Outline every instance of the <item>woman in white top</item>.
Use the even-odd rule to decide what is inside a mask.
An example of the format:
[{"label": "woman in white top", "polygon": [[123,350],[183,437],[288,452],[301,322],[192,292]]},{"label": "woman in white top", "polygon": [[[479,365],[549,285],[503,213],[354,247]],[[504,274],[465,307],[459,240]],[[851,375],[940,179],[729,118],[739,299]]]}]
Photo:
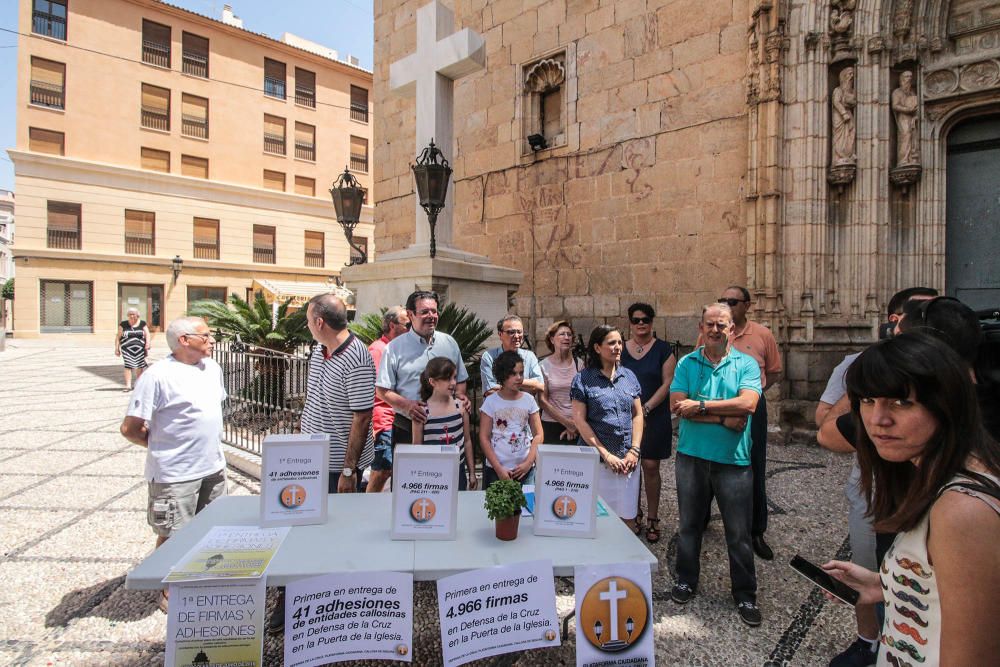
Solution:
[{"label": "woman in white top", "polygon": [[1000,638],[995,621],[1000,617],[1000,465],[1000,446],[984,433],[969,368],[947,345],[925,334],[906,333],[868,348],[849,368],[846,379],[853,413],[862,426],[856,440],[862,482],[876,531],[898,533],[877,574],[848,562],[832,561],[823,566],[833,576],[861,592],[861,603],[885,602],[885,619],[877,665],[996,665],[1000,659]]},{"label": "woman in white top", "polygon": [[540,362],[544,380],[544,388],[539,398],[542,411],[541,419],[545,443],[553,444],[565,441],[569,444],[575,444],[578,434],[573,420],[570,393],[570,387],[582,364],[572,354],[574,332],[571,323],[562,319],[551,325],[546,333],[545,342],[551,353]]}]

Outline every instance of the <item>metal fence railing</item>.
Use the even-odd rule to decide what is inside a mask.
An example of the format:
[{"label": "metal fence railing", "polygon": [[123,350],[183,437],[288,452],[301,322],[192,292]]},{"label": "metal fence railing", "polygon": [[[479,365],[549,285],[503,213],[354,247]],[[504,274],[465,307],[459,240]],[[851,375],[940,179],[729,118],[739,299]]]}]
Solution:
[{"label": "metal fence railing", "polygon": [[287,354],[250,346],[232,339],[222,340],[220,331],[212,358],[221,366],[228,396],[224,408],[223,442],[260,456],[263,439],[270,434],[298,432],[305,400],[308,372],[308,346],[302,346],[292,354]]}]

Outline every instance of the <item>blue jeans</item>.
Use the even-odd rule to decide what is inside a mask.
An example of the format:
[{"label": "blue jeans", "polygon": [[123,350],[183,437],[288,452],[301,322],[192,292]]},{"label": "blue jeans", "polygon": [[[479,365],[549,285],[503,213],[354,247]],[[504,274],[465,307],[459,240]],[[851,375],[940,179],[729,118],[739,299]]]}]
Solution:
[{"label": "blue jeans", "polygon": [[700,554],[706,516],[713,492],[722,516],[728,550],[732,595],[737,603],[747,601],[756,602],[757,585],[750,530],[752,518],[753,474],[751,467],[722,464],[678,453],[675,466],[680,525],[677,556],[678,581],[696,590],[700,573]]},{"label": "blue jeans", "polygon": [[376,433],[374,447],[374,459],[371,468],[374,471],[392,471],[393,465],[393,429],[392,428]]}]

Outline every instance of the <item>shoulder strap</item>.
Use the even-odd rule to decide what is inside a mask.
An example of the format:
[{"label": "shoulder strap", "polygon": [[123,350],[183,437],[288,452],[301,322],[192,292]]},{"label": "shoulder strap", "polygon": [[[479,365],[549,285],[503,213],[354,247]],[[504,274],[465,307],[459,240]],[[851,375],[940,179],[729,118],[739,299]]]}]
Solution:
[{"label": "shoulder strap", "polygon": [[[965,469],[960,472],[959,474],[973,481],[965,481],[961,480],[950,482],[941,488],[941,493],[954,488],[965,489],[976,494],[981,494],[992,498],[997,501],[1000,501],[1000,486],[987,476]],[[993,508],[1000,512],[1000,505]]]}]

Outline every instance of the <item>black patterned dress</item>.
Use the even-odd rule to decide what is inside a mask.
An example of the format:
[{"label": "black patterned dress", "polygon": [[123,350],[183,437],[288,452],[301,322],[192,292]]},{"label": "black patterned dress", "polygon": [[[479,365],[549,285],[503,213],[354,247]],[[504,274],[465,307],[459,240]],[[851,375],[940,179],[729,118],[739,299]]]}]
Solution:
[{"label": "black patterned dress", "polygon": [[147,368],[146,357],[146,345],[144,329],[147,325],[145,321],[140,320],[134,328],[127,319],[119,324],[122,330],[120,342],[120,347],[125,369]]}]

